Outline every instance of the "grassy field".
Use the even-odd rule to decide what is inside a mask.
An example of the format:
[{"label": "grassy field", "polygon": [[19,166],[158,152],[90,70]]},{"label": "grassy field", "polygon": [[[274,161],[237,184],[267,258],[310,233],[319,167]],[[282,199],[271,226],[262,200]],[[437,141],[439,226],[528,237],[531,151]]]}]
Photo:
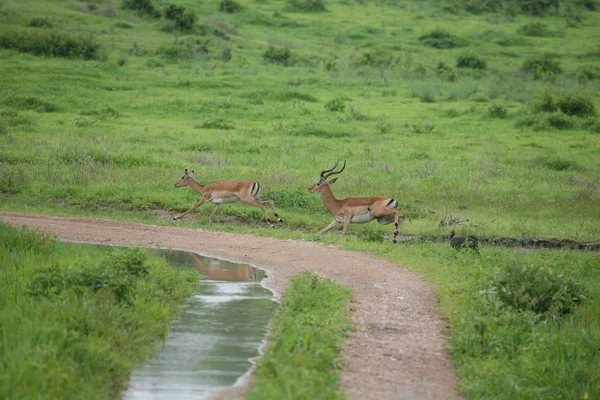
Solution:
[{"label": "grassy field", "polygon": [[180,305],[192,292],[190,282],[199,279],[195,271],[174,269],[162,259],[148,258],[142,250],[108,250],[86,246],[60,243],[44,235],[27,230],[19,230],[0,223],[0,317],[2,324],[0,331],[0,397],[7,399],[36,398],[81,398],[110,399],[119,397],[133,369],[150,356],[158,344],[168,334],[171,319],[177,312]]},{"label": "grassy field", "polygon": [[350,290],[329,280],[319,278],[314,274],[306,272],[293,279],[291,288],[285,293],[280,307],[274,319],[269,337],[269,344],[259,362],[255,375],[254,385],[248,396],[249,400],[276,399],[344,399],[339,390],[340,352],[346,333],[352,326],[347,303],[351,296]]},{"label": "grassy field", "polygon": [[[349,163],[332,190],[338,197],[379,195],[397,198],[407,218],[400,233],[447,236],[451,228],[439,224],[448,215],[470,221],[457,229],[458,234],[520,238],[555,238],[600,243],[600,122],[597,109],[600,97],[600,7],[596,1],[558,1],[558,9],[536,9],[544,1],[506,1],[504,8],[492,10],[494,2],[367,0],[313,1],[178,1],[185,11],[154,0],[154,9],[179,16],[156,18],[146,2],[4,0],[0,8],[0,209],[126,219],[158,224],[208,228],[209,205],[198,209],[191,219],[173,222],[170,217],[189,208],[199,197],[193,190],[172,187],[186,168],[195,170],[199,181],[255,179],[261,183],[263,197],[274,199],[284,223],[274,230],[267,229],[259,209],[237,204],[222,206],[211,229],[334,243],[346,248],[372,252],[417,270],[437,286],[441,312],[451,325],[451,353],[461,378],[461,388],[468,398],[542,398],[600,396],[598,349],[600,294],[595,278],[600,268],[597,254],[565,251],[523,251],[483,247],[480,256],[453,253],[445,244],[390,244],[392,226],[352,225],[349,239],[315,234],[331,221],[319,198],[305,190],[339,159]],[[502,296],[506,281],[554,281],[551,289],[576,301],[568,311],[522,309]],[[146,7],[142,15],[123,6]],[[512,293],[528,293],[524,287]]]}]

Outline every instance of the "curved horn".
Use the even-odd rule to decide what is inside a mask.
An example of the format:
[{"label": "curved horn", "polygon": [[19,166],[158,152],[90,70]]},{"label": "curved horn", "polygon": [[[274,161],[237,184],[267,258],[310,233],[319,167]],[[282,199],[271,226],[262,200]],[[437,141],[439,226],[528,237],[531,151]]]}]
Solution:
[{"label": "curved horn", "polygon": [[[344,160],[344,163],[341,169],[342,170],[327,173],[324,177],[323,175],[323,179],[327,179],[329,177],[333,175],[335,175],[339,174],[344,171],[346,164],[346,160]],[[336,167],[332,168],[335,169],[335,168]],[[337,162],[336,165],[337,167]]]},{"label": "curved horn", "polygon": [[[320,175],[320,176],[322,179],[326,179],[327,177],[323,175],[330,172],[334,170],[337,166],[339,162],[339,159],[334,166],[334,167],[328,170],[323,170]],[[328,174],[327,176],[329,176]]]}]

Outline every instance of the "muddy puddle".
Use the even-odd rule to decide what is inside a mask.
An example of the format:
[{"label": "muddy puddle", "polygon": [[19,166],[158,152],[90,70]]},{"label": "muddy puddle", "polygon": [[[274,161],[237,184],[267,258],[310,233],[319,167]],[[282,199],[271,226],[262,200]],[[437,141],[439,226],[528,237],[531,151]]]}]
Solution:
[{"label": "muddy puddle", "polygon": [[172,264],[180,268],[197,268],[201,275],[194,294],[185,304],[181,315],[173,324],[170,334],[153,359],[133,373],[127,389],[122,396],[126,399],[176,399],[180,400],[205,398],[212,391],[218,388],[233,386],[240,382],[251,367],[251,359],[259,355],[259,349],[266,335],[268,323],[276,306],[272,293],[260,285],[260,281],[266,277],[265,272],[246,264],[240,264],[204,257],[191,252],[151,249],[151,255],[164,257]]}]

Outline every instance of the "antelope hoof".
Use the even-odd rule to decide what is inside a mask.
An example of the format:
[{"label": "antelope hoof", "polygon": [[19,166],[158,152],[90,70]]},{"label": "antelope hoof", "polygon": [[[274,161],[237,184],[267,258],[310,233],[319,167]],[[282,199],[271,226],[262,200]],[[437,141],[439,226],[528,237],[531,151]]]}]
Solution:
[{"label": "antelope hoof", "polygon": [[180,218],[176,216],[175,217],[174,215],[173,220],[177,220]]},{"label": "antelope hoof", "polygon": [[395,240],[394,238],[393,243],[396,244],[397,242],[396,238]]}]

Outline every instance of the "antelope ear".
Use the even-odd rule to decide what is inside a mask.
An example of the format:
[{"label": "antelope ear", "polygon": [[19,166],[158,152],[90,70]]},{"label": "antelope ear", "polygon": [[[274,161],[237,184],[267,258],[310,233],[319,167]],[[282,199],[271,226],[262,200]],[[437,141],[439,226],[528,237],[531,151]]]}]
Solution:
[{"label": "antelope ear", "polygon": [[332,184],[336,182],[338,178],[334,178],[334,179],[329,180],[329,184]]},{"label": "antelope ear", "polygon": [[194,175],[195,171],[193,169],[191,172],[191,175]]}]

